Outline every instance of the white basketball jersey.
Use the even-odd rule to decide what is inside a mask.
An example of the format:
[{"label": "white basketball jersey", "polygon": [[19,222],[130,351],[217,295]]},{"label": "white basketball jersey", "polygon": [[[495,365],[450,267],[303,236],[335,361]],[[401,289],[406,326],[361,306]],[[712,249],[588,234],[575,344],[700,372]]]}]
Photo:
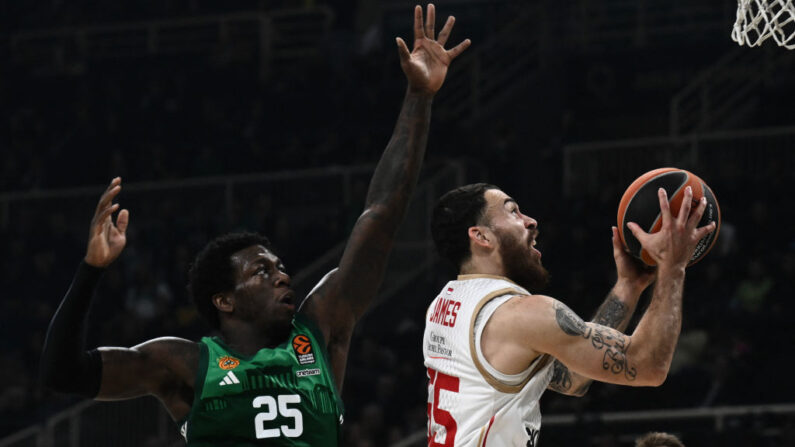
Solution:
[{"label": "white basketball jersey", "polygon": [[541,420],[539,399],[551,380],[553,361],[548,355],[541,355],[527,370],[515,375],[502,374],[490,365],[483,356],[480,344],[482,331],[494,311],[502,304],[515,295],[530,295],[527,291],[506,278],[487,275],[463,275],[447,284],[430,306],[426,315],[423,350],[428,376],[428,445],[455,447],[536,447]]}]

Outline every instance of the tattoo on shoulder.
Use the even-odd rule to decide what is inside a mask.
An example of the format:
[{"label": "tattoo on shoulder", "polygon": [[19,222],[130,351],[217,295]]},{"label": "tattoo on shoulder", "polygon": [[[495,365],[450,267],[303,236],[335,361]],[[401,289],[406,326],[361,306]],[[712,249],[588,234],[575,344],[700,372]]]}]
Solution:
[{"label": "tattoo on shoulder", "polygon": [[556,315],[556,320],[559,326],[567,335],[576,336],[582,336],[585,332],[586,326],[583,320],[572,311],[569,307],[562,303],[556,302],[553,307],[554,307]]},{"label": "tattoo on shoulder", "polygon": [[598,324],[614,328],[616,328],[624,322],[628,312],[628,307],[622,302],[618,298],[612,291],[608,296],[605,301],[600,307],[593,321]]}]

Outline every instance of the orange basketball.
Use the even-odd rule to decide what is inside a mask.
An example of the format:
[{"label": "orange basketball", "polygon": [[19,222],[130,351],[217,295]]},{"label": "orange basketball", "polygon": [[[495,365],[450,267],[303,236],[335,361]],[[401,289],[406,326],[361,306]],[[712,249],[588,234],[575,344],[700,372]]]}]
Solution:
[{"label": "orange basketball", "polygon": [[654,233],[661,228],[662,222],[657,192],[660,187],[666,189],[672,215],[677,217],[684,195],[685,187],[691,186],[693,193],[691,212],[695,211],[702,196],[707,198],[707,206],[698,226],[704,226],[715,220],[717,228],[700,240],[687,266],[697,262],[707,254],[715,243],[719,232],[721,220],[720,208],[713,192],[703,180],[689,171],[675,168],[661,168],[647,172],[635,180],[624,193],[619,204],[617,219],[620,238],[631,254],[640,259],[646,264],[652,266],[657,264],[646,252],[627,226],[627,222],[636,222],[645,232]]}]

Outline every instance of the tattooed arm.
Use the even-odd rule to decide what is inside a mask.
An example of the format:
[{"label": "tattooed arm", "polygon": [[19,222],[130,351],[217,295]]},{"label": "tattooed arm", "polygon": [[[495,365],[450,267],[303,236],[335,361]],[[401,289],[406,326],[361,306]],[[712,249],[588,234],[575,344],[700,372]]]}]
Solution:
[{"label": "tattooed arm", "polygon": [[[613,328],[594,322],[585,322],[561,302],[549,297],[537,295],[515,297],[498,308],[484,328],[482,345],[485,358],[502,373],[511,374],[519,373],[541,354],[549,354],[560,360],[572,372],[598,381],[635,386],[659,386],[666,379],[681,326],[682,298],[685,268],[699,240],[715,228],[713,224],[696,228],[707,204],[703,200],[693,214],[689,214],[693,191],[686,189],[682,207],[677,218],[672,218],[664,191],[659,193],[663,225],[658,233],[646,234],[633,224],[629,227],[658,264],[656,283],[650,304],[632,335],[626,335]],[[556,380],[566,382],[561,369]]]},{"label": "tattooed arm", "polygon": [[[592,320],[592,322],[624,332],[630,320],[637,302],[637,297],[629,296],[622,301],[619,295],[627,296],[618,292],[617,287],[610,292]],[[583,396],[589,389],[592,379],[570,371],[568,367],[560,361],[556,359],[553,366],[553,377],[549,385],[548,389],[564,394],[575,396]]]},{"label": "tattooed arm", "polygon": [[[630,256],[620,241],[617,228],[612,227],[612,244],[618,279],[615,285],[599,308],[591,321],[595,323],[616,329],[621,332],[625,331],[634,312],[641,294],[650,285],[654,278],[654,272],[644,268],[638,261]],[[548,389],[564,394],[576,396],[583,396],[589,389],[592,379],[570,371],[565,364],[556,359],[553,367],[554,373]]]},{"label": "tattooed arm", "polygon": [[435,8],[431,3],[427,10],[427,21],[423,24],[422,8],[418,5],[414,11],[414,43],[411,53],[402,38],[396,39],[401,66],[408,80],[408,89],[393,134],[376,167],[367,193],[364,210],[355,224],[344,251],[338,269],[325,277],[313,291],[301,310],[316,322],[325,337],[338,388],[341,388],[350,340],[355,323],[364,313],[380,286],[395,236],[417,182],[426,146],[430,120],[432,98],[443,84],[450,63],[469,46],[469,39],[449,50],[443,49],[455,21],[450,16],[436,39],[435,34]]},{"label": "tattooed arm", "polygon": [[656,345],[675,346],[681,312],[681,291],[658,285],[668,283],[667,278],[660,278],[653,299],[662,303],[654,312],[647,311],[639,326],[646,320],[668,319],[671,323],[665,332],[639,337],[626,335],[613,328],[593,322],[585,322],[563,303],[548,296],[536,295],[515,297],[498,308],[484,328],[482,344],[485,358],[498,370],[507,374],[515,374],[522,371],[540,354],[549,354],[557,359],[553,367],[552,389],[576,395],[583,393],[591,380],[634,386],[658,386],[667,374],[667,365],[664,361],[654,362],[649,352],[659,349]]}]

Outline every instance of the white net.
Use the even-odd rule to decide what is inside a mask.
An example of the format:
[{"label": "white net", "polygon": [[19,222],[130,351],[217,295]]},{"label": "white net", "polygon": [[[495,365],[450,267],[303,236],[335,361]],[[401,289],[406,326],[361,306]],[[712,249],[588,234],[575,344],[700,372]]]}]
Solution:
[{"label": "white net", "polygon": [[732,39],[741,45],[757,46],[767,39],[772,37],[778,45],[791,49],[795,49],[795,6],[792,0],[738,0],[738,7],[736,20],[732,33]]}]

